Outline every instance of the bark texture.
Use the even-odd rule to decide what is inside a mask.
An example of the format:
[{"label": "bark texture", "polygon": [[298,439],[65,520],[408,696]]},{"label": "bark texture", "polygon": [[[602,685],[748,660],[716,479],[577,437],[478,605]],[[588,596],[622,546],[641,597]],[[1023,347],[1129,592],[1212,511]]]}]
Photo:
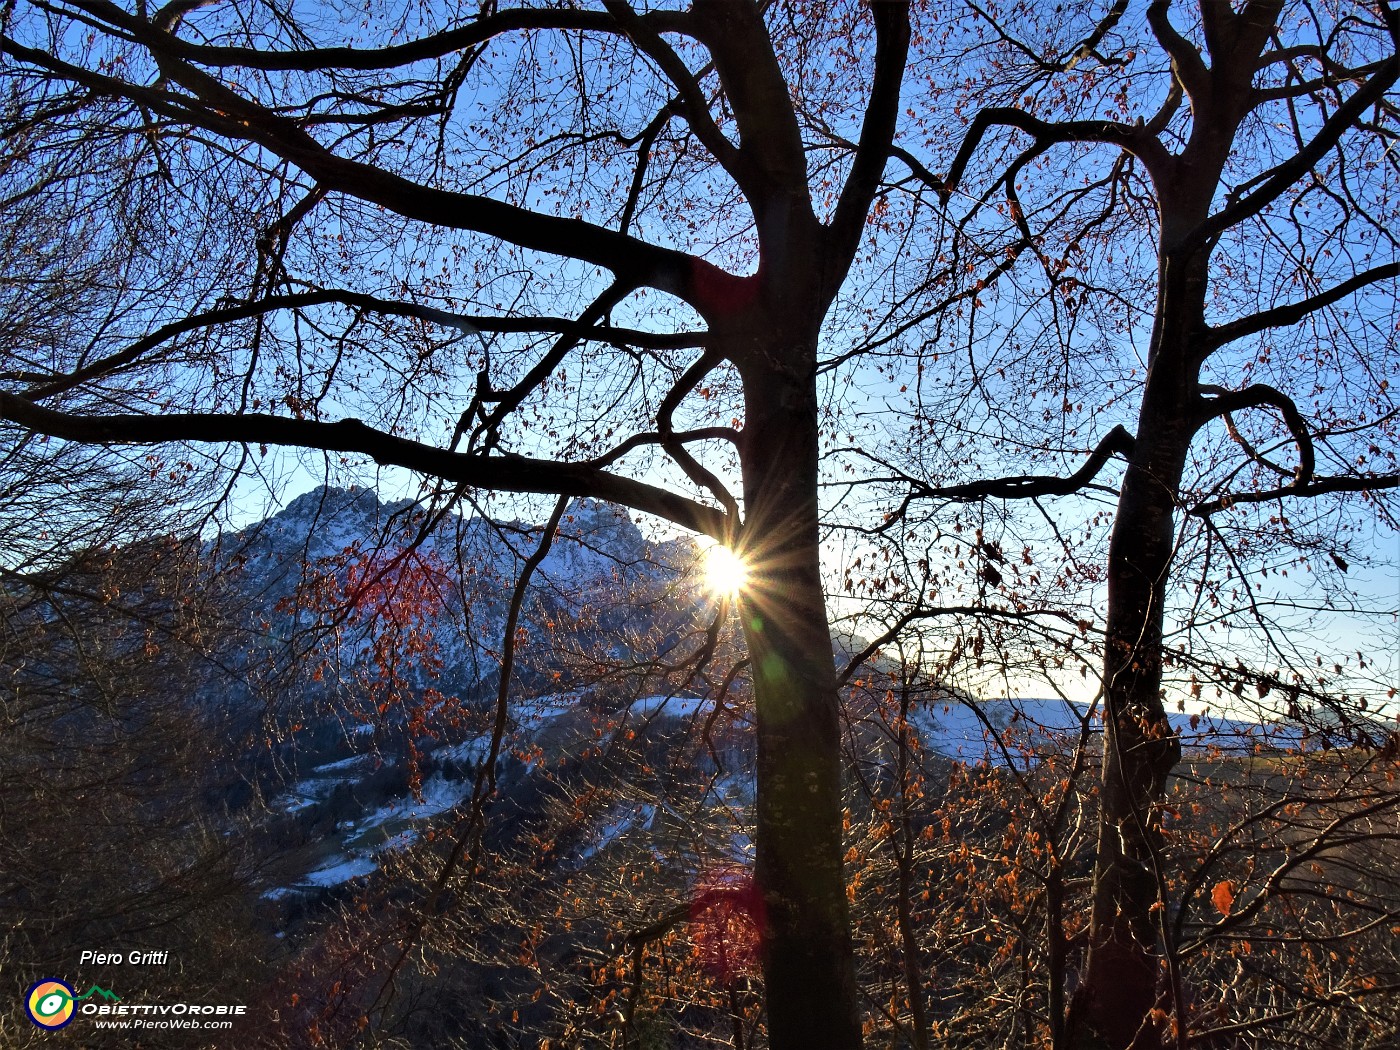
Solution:
[{"label": "bark texture", "polygon": [[861,1033],[843,866],[837,688],[821,577],[817,490],[818,422],[815,378],[816,326],[811,314],[756,330],[789,334],[774,345],[753,347],[743,355],[749,415],[744,437],[744,494],[747,513],[740,544],[752,572],[751,585],[740,606],[753,671],[757,729],[756,881],[763,900],[763,960],[771,1046],[776,1050],[805,1050],[812,1047],[853,1048],[860,1046]]},{"label": "bark texture", "polygon": [[1194,130],[1180,154],[1160,157],[1152,164],[1161,224],[1156,308],[1137,431],[1119,497],[1109,552],[1104,674],[1105,726],[1098,845],[1092,893],[1089,956],[1073,1009],[1073,1046],[1113,1050],[1152,1050],[1173,1043],[1168,1016],[1180,1003],[1161,926],[1164,904],[1159,810],[1169,776],[1180,757],[1180,745],[1166,717],[1162,692],[1165,603],[1175,548],[1175,530],[1183,473],[1192,440],[1205,421],[1199,373],[1212,347],[1206,317],[1212,239],[1202,236],[1238,129],[1253,106],[1252,75],[1280,5],[1265,2],[1234,20],[1227,53],[1216,54],[1214,67],[1183,72],[1195,112]]}]

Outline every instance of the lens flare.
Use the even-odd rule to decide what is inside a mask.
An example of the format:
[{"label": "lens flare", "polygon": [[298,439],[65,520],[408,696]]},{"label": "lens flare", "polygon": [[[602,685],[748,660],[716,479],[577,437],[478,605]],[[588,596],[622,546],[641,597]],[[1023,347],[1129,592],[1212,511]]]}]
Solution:
[{"label": "lens flare", "polygon": [[761,946],[765,922],[765,904],[750,872],[736,866],[721,868],[702,874],[690,904],[690,938],[703,965],[712,973],[727,981],[742,976],[756,976],[760,966]]},{"label": "lens flare", "polygon": [[704,557],[704,574],[707,588],[719,597],[730,598],[736,597],[747,584],[749,575],[747,566],[743,558],[728,547],[720,544],[715,544],[706,551]]}]

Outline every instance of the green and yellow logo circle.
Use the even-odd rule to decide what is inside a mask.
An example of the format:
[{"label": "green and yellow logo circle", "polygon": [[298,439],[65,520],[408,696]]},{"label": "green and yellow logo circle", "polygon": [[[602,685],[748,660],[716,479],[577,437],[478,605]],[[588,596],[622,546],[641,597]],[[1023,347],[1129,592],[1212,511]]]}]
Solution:
[{"label": "green and yellow logo circle", "polygon": [[34,1024],[42,1028],[51,1030],[61,1028],[70,1023],[73,1017],[75,993],[71,986],[62,981],[54,979],[44,979],[32,985],[26,995],[25,1007],[29,1017]]}]

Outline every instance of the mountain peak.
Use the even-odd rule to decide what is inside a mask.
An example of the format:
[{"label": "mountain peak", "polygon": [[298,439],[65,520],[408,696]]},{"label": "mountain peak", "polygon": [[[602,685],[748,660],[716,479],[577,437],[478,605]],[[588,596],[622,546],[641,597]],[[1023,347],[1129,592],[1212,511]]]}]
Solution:
[{"label": "mountain peak", "polygon": [[297,496],[271,519],[286,522],[314,520],[318,518],[336,517],[355,511],[365,517],[377,517],[382,506],[374,488],[355,486],[344,488],[324,484]]},{"label": "mountain peak", "polygon": [[561,523],[561,532],[566,536],[579,538],[593,546],[601,547],[620,554],[640,550],[644,544],[642,535],[626,509],[606,502],[587,498],[577,498],[570,504]]}]

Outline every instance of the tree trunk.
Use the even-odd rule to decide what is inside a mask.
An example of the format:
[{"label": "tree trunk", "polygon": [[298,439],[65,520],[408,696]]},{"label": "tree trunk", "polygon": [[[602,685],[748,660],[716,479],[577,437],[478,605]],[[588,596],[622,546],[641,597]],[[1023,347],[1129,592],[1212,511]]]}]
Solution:
[{"label": "tree trunk", "polygon": [[1082,993],[1091,1027],[1103,1041],[1079,1044],[1140,1050],[1161,1045],[1160,1026],[1148,1020],[1158,998],[1157,920],[1159,840],[1156,804],[1161,800],[1167,776],[1179,757],[1179,746],[1167,722],[1160,692],[1161,674],[1162,602],[1173,546],[1173,498],[1181,464],[1173,449],[1160,447],[1135,457],[1125,479],[1111,543],[1105,670],[1106,711],[1098,845],[1093,890],[1089,960]]},{"label": "tree trunk", "polygon": [[757,729],[757,813],[755,877],[764,907],[762,955],[772,1050],[856,1050],[861,1037],[842,857],[838,703],[829,627],[820,572],[817,490],[818,438],[814,331],[807,345],[749,357],[744,373],[747,405],[743,458],[746,517],[741,544],[753,578],[740,606],[753,670]]},{"label": "tree trunk", "polygon": [[909,723],[910,703],[909,675],[906,670],[901,689],[899,722],[897,780],[900,799],[900,836],[898,842],[892,836],[890,841],[897,867],[898,883],[897,914],[900,942],[910,1007],[910,1040],[914,1050],[929,1050],[929,1037],[925,990],[920,968],[917,931],[913,911],[916,877],[915,866],[915,837],[910,804],[910,763],[913,731]]},{"label": "tree trunk", "polygon": [[1203,255],[1185,261],[1165,252],[1157,316],[1135,446],[1123,481],[1110,543],[1105,658],[1105,727],[1098,844],[1092,894],[1089,953],[1085,976],[1076,994],[1071,1039],[1074,1047],[1146,1050],[1164,1045],[1165,1017],[1152,1011],[1162,1005],[1158,924],[1160,841],[1158,809],[1169,773],[1180,758],[1180,745],[1166,717],[1162,692],[1164,604],[1175,547],[1175,510],[1186,457],[1198,425],[1198,343],[1203,327],[1205,272]]},{"label": "tree trunk", "polygon": [[[1206,418],[1199,388],[1200,371],[1212,348],[1205,316],[1214,239],[1202,230],[1224,185],[1223,174],[1243,121],[1259,103],[1253,83],[1283,4],[1271,1],[1234,10],[1231,5],[1214,5],[1205,32],[1212,62],[1186,74],[1193,120],[1182,152],[1154,163],[1160,229],[1157,304],[1135,447],[1123,483],[1110,544],[1105,663],[1106,720],[1098,851],[1095,865],[1088,965],[1071,1009],[1075,1047],[1145,1050],[1162,1046],[1168,1033],[1165,1014],[1152,1011],[1172,1005],[1157,951],[1161,900],[1159,805],[1181,749],[1166,720],[1162,695],[1164,602],[1174,553],[1174,521],[1184,466],[1193,437]],[[1169,28],[1153,30],[1167,43]],[[1176,1017],[1178,1032],[1187,1019]],[[1165,20],[1165,3],[1156,12]]]}]

